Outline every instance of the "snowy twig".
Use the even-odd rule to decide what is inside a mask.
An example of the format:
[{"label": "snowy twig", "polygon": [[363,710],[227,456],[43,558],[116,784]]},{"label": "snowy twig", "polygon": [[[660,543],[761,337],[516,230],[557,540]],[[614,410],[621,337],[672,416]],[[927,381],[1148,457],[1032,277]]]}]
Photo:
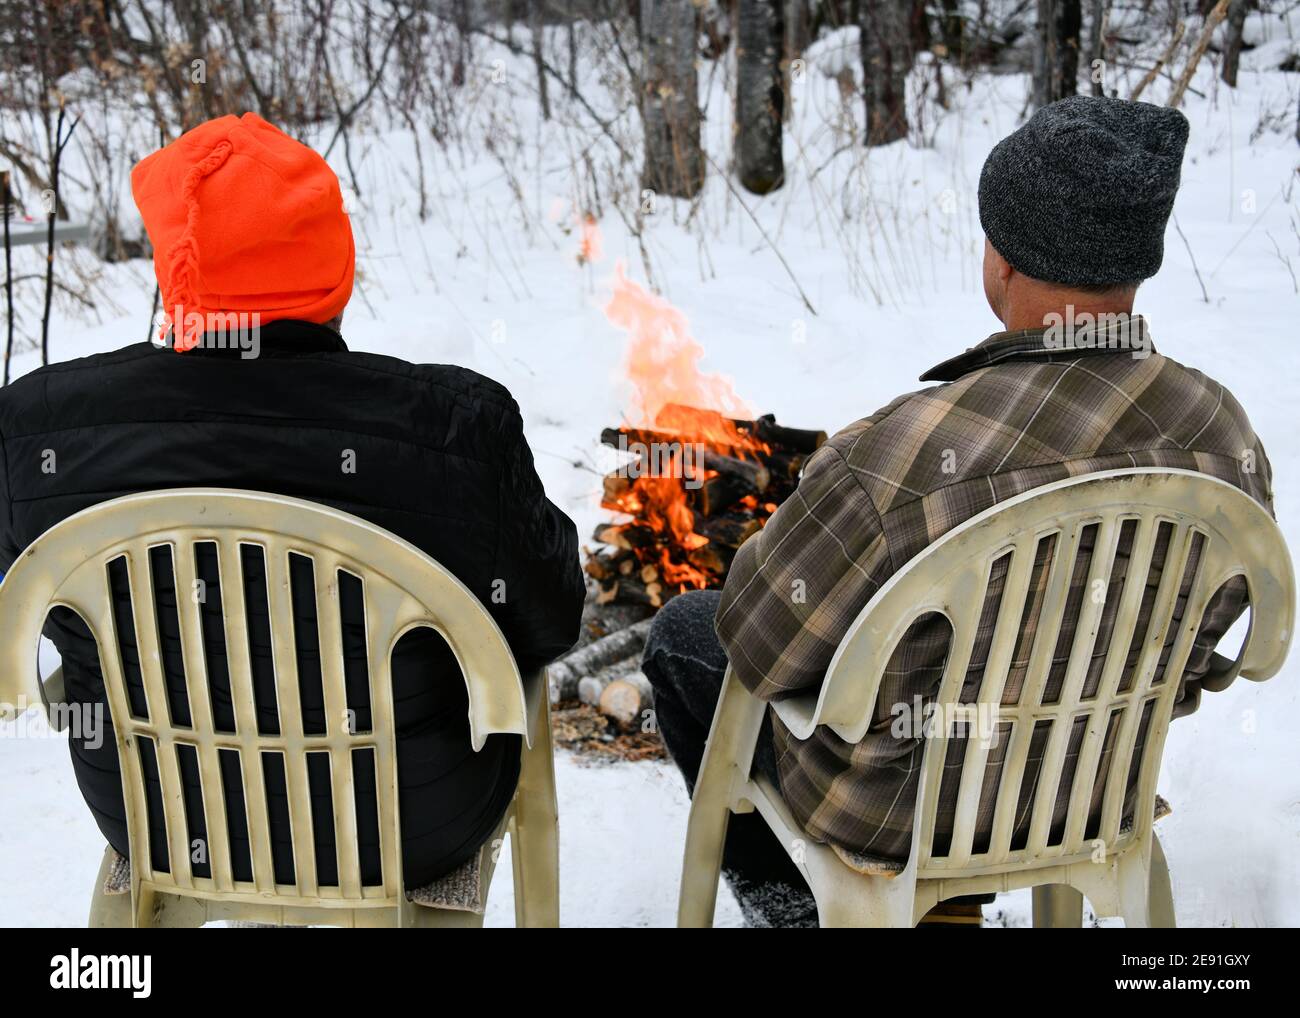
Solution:
[{"label": "snowy twig", "polygon": [[718,175],[722,178],[732,195],[754,224],[765,241],[772,250],[794,285],[803,303],[810,313],[816,316],[817,312],[779,249],[769,236],[757,218],[743,200],[728,176],[708,153],[704,152],[705,157]]},{"label": "snowy twig", "polygon": [[1208,304],[1210,301],[1205,285],[1199,272],[1195,258],[1189,243],[1178,222],[1177,216],[1173,215],[1173,220],[1176,230],[1183,242],[1188,253],[1192,266],[1194,272],[1202,291],[1204,302]]},{"label": "snowy twig", "polygon": [[1185,33],[1186,27],[1184,23],[1179,21],[1175,29],[1173,37],[1168,46],[1156,62],[1146,73],[1130,96],[1130,101],[1137,101],[1146,88],[1150,85],[1172,57],[1177,47],[1180,43]]},{"label": "snowy twig", "polygon": [[[475,32],[500,45],[517,55],[534,57],[544,72],[552,76],[568,90],[569,85],[564,76],[540,55],[532,53],[510,39],[501,37],[479,27]],[[634,161],[634,157],[613,133],[611,123],[602,118],[579,91],[575,87],[572,91],[572,96],[578,101],[625,158]]]},{"label": "snowy twig", "polygon": [[1226,16],[1229,0],[1220,0],[1206,17],[1202,32],[1166,105],[1171,108],[1177,108],[1181,103],[1188,86],[1198,64],[1209,44],[1214,31]]}]

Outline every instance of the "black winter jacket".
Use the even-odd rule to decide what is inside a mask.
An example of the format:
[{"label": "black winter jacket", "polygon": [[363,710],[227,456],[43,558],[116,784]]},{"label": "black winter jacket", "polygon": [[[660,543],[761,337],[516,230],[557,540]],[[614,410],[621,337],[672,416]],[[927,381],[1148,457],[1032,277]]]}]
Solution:
[{"label": "black winter jacket", "polygon": [[[90,505],[138,491],[191,485],[262,490],[324,503],[364,518],[415,544],[452,571],[493,613],[524,670],[540,667],[576,641],[584,591],[574,524],[546,498],[524,438],[518,407],[504,387],[465,368],[411,364],[389,357],[348,351],[340,336],[323,326],[284,320],[261,328],[259,357],[244,359],[239,350],[198,348],[181,354],[146,343],[42,368],[0,390],[0,573],[45,529]],[[463,862],[492,831],[514,791],[519,769],[519,738],[494,736],[478,754],[470,750],[464,682],[444,641],[429,630],[416,630],[400,642],[393,660],[404,870],[408,887],[423,883]],[[106,840],[125,855],[128,845],[117,755],[110,730],[96,749],[93,736],[69,741],[77,781]],[[94,641],[78,616],[55,608],[44,629],[61,654],[70,700],[83,704],[106,703]],[[260,727],[276,725],[273,677],[260,557],[243,556]],[[157,586],[166,676],[174,704],[184,685],[169,564],[155,556],[150,564]],[[293,880],[283,776],[269,767],[266,778],[278,880]],[[204,618],[205,642],[218,728],[229,705],[220,617]],[[379,867],[373,786],[358,780],[358,819],[365,880],[377,883]],[[341,589],[348,664],[364,670],[364,639],[357,592]],[[245,821],[231,804],[231,859],[237,879],[251,877]],[[308,575],[294,576],[295,630],[315,628]],[[182,774],[191,793],[190,840],[203,837],[196,762],[181,759]],[[332,832],[316,829],[318,872],[325,883],[334,871]],[[307,726],[323,721],[318,684],[303,682]],[[329,816],[328,774],[312,772],[313,806]],[[208,579],[207,605],[221,605],[214,563],[199,555],[199,575]],[[320,675],[314,642],[299,636],[299,671]],[[154,865],[166,868],[166,846],[160,817],[151,817]],[[138,665],[127,647],[125,672],[132,695],[139,694]],[[130,612],[124,576],[115,580],[117,610]],[[230,755],[224,783],[239,790],[238,760]]]}]

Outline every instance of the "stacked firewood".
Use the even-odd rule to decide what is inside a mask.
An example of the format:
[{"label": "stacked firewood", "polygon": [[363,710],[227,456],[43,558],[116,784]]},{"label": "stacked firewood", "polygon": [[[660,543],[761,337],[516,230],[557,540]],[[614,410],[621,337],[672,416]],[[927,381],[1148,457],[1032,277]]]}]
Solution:
[{"label": "stacked firewood", "polygon": [[[623,468],[604,477],[602,507],[632,517],[630,522],[600,524],[592,537],[604,547],[587,555],[585,570],[599,584],[598,602],[640,603],[656,608],[681,591],[721,586],[737,548],[764,525],[776,508],[793,492],[804,462],[826,439],[826,432],[782,427],[769,414],[754,420],[732,420],[711,414],[724,429],[722,438],[715,426],[692,431],[692,422],[703,419],[707,423],[711,412],[669,405],[657,416],[655,428],[608,428],[601,432],[601,443],[621,449],[691,446],[696,451],[689,475],[676,478],[679,504],[671,506],[673,521],[665,521],[662,504],[655,512],[647,507],[645,476]],[[665,421],[677,422],[678,427],[663,427]]]}]

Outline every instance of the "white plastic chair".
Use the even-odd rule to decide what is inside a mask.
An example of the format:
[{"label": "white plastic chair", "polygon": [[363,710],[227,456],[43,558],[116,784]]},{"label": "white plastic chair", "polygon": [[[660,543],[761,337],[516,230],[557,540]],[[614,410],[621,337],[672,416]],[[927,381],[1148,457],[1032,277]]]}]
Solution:
[{"label": "white plastic chair", "polygon": [[[1227,579],[1245,576],[1251,608],[1249,632],[1236,663],[1216,655],[1205,688],[1223,689],[1238,675],[1262,682],[1279,671],[1289,647],[1295,616],[1295,575],[1280,530],[1264,510],[1241,490],[1208,476],[1181,470],[1136,469],[1068,478],[1004,501],[950,531],[900,569],[866,605],[837,650],[820,690],[770,704],[795,738],[806,739],[822,724],[850,743],[861,740],[872,723],[883,670],[911,622],[929,612],[943,613],[954,631],[937,699],[937,717],[959,702],[993,562],[1011,552],[1000,610],[978,696],[985,717],[1011,726],[988,847],[977,851],[975,824],[991,740],[972,736],[966,742],[951,841],[942,855],[933,846],[940,786],[951,731],[944,724],[927,734],[909,860],[897,876],[865,875],[848,866],[829,846],[810,842],[769,780],[751,774],[754,748],[767,705],[752,696],[729,670],[714,718],[690,812],[679,908],[679,926],[700,927],[712,922],[728,815],[757,810],[784,844],[805,849],[795,861],[811,885],[822,926],[912,927],[936,903],[953,897],[1034,887],[1035,926],[1080,926],[1083,892],[1098,916],[1122,915],[1129,926],[1175,925],[1166,861],[1152,827],[1160,760],[1179,681],[1154,681],[1195,534],[1204,537],[1199,561],[1165,674],[1181,677],[1209,598]],[[1165,563],[1129,689],[1120,688],[1145,583],[1124,583],[1096,695],[1081,696],[1105,599],[1083,598],[1059,702],[1040,703],[1066,606],[1069,583],[1084,527],[1096,526],[1086,589],[1098,590],[1110,575],[1123,523],[1135,521],[1128,576],[1147,577],[1160,524],[1172,525]],[[1018,704],[1000,704],[1039,542],[1056,534],[1044,600]],[[1012,848],[1014,817],[1035,723],[1052,725],[1038,778],[1027,842]],[[1049,836],[1071,726],[1080,716],[1087,719],[1062,837],[1053,844]],[[1085,837],[1094,782],[1079,777],[1096,774],[1110,717],[1122,710],[1095,837]],[[1126,786],[1141,715],[1154,700],[1137,780],[1133,824],[1122,827]]]},{"label": "white plastic chair", "polygon": [[[513,733],[525,738],[519,787],[496,835],[480,850],[479,875],[484,898],[504,832],[511,833],[517,923],[530,926],[558,926],[557,813],[544,671],[522,680],[500,628],[467,588],[433,559],[406,541],[354,516],[315,503],[259,492],[213,489],[172,489],[123,497],[85,510],[52,527],[23,552],[0,586],[0,612],[7,636],[0,644],[0,703],[14,706],[46,699],[35,664],[39,634],[50,607],[65,606],[82,617],[97,640],[122,773],[131,855],[130,895],[104,895],[103,883],[116,854],[107,848],[92,902],[91,925],[197,925],[216,918],[292,924],[392,926],[480,926],[482,911],[414,905],[403,885],[390,654],[400,636],[425,625],[443,636],[461,665],[467,687],[472,747],[479,751],[490,734]],[[240,546],[260,547],[264,560],[280,734],[257,732]],[[299,691],[289,573],[291,553],[312,560],[327,732],[305,734]],[[214,725],[201,628],[196,555],[198,543],[215,544],[235,732],[218,731]],[[190,724],[172,719],[163,672],[148,550],[161,544],[171,548]],[[371,731],[353,732],[345,694],[339,580],[344,572],[359,578],[364,599]],[[115,625],[107,565],[120,557],[126,561],[147,716],[130,709]],[[362,884],[352,755],[361,749],[373,753],[382,875],[379,885]],[[318,882],[306,755],[328,754],[338,877],[337,886]],[[276,884],[263,771],[267,753],[282,760],[292,832],[293,884]],[[234,878],[219,752],[236,752],[240,760],[253,880]],[[183,800],[178,746],[196,753],[201,782],[210,876],[195,875]],[[161,787],[170,871],[152,868],[141,744],[151,743]]]}]

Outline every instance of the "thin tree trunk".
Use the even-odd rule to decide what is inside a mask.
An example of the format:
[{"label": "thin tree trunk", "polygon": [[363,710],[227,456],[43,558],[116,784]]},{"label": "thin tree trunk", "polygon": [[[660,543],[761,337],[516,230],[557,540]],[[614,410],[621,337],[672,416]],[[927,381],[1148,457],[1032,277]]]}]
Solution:
[{"label": "thin tree trunk", "polygon": [[965,47],[965,23],[960,10],[958,0],[941,0],[942,11],[941,26],[941,36],[948,58],[957,62],[959,66],[964,68],[966,60]]},{"label": "thin tree trunk", "polygon": [[1033,83],[1033,106],[1038,108],[1065,97],[1076,94],[1081,23],[1081,0],[1037,0],[1037,47],[1035,51]]},{"label": "thin tree trunk", "polygon": [[928,15],[927,0],[911,0],[911,8],[909,16],[909,34],[912,54],[929,51],[932,43],[932,28]]},{"label": "thin tree trunk", "polygon": [[740,0],[737,27],[737,71],[735,132],[735,149],[738,178],[743,187],[755,194],[766,194],[780,187],[785,179],[782,155],[784,92],[780,59],[784,48],[783,0]]},{"label": "thin tree trunk", "polygon": [[811,0],[785,0],[785,34],[787,59],[799,58],[812,41],[812,23]]},{"label": "thin tree trunk", "polygon": [[866,143],[870,146],[887,144],[907,137],[906,82],[912,63],[911,34],[912,0],[867,0],[860,5],[861,51],[864,73],[864,98],[866,114]]},{"label": "thin tree trunk", "polygon": [[803,54],[812,41],[811,28],[812,20],[810,0],[785,0],[783,75],[785,91],[785,101],[783,111],[783,118],[788,121],[793,107],[794,87],[796,83],[795,61],[802,60]]},{"label": "thin tree trunk", "polygon": [[577,44],[575,22],[571,16],[567,26],[568,84],[570,95],[576,95],[578,78],[577,63]]},{"label": "thin tree trunk", "polygon": [[5,286],[7,321],[7,337],[4,357],[3,384],[7,385],[10,379],[14,334],[14,306],[12,292],[12,281],[10,221],[12,203],[9,171],[4,171],[0,176],[0,185],[3,189],[3,231],[5,262]]},{"label": "thin tree trunk", "polygon": [[1247,14],[1253,5],[1251,0],[1232,0],[1227,15],[1227,39],[1221,76],[1223,81],[1231,87],[1236,87],[1239,65],[1239,60],[1242,47],[1244,22]]},{"label": "thin tree trunk", "polygon": [[645,137],[645,159],[642,175],[642,186],[661,194],[692,198],[703,187],[704,163],[700,145],[700,116],[696,64],[696,6],[680,0],[641,0],[641,35],[643,66],[641,108]]},{"label": "thin tree trunk", "polygon": [[530,22],[532,54],[534,60],[541,111],[543,120],[548,122],[551,118],[551,114],[543,50],[544,36],[542,3],[534,2],[531,7]]},{"label": "thin tree trunk", "polygon": [[1089,75],[1091,82],[1091,94],[1098,97],[1105,96],[1105,80],[1106,68],[1104,52],[1105,40],[1104,34],[1109,14],[1110,0],[1092,0],[1089,24],[1089,40],[1088,45]]},{"label": "thin tree trunk", "polygon": [[471,49],[472,25],[469,8],[469,0],[456,0],[454,7],[454,21],[457,33],[455,62],[452,75],[452,84],[457,87],[465,85],[468,66],[472,58]]},{"label": "thin tree trunk", "polygon": [[74,120],[66,135],[64,135],[65,109],[61,99],[55,128],[51,161],[50,185],[52,190],[52,201],[48,216],[47,229],[46,273],[41,335],[41,365],[48,365],[48,345],[51,308],[54,284],[55,240],[56,222],[59,210],[60,164],[63,150],[79,122],[79,118]]}]

